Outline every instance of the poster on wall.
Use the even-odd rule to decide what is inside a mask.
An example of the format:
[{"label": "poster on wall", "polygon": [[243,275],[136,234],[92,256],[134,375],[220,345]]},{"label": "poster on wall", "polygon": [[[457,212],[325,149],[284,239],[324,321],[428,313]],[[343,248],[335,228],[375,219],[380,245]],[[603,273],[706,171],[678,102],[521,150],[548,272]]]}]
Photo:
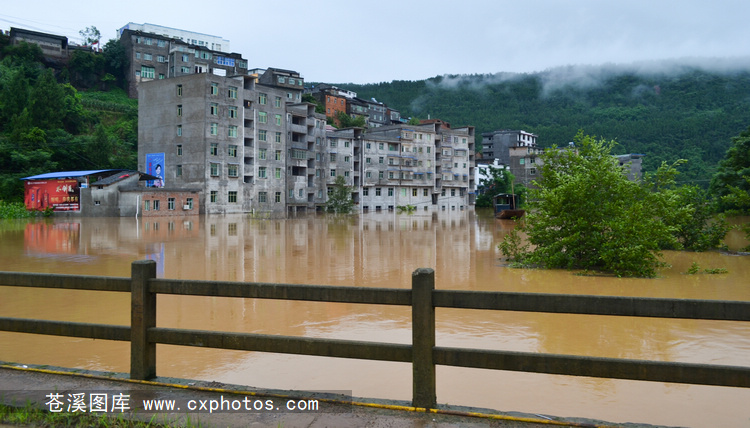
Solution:
[{"label": "poster on wall", "polygon": [[75,179],[51,179],[49,180],[27,180],[25,183],[25,205],[28,210],[44,210],[51,207],[54,211],[76,211],[80,210],[80,193],[78,181]]},{"label": "poster on wall", "polygon": [[165,187],[164,177],[165,163],[165,153],[147,153],[145,158],[146,162],[146,173],[158,177],[158,180],[147,180],[147,187]]}]

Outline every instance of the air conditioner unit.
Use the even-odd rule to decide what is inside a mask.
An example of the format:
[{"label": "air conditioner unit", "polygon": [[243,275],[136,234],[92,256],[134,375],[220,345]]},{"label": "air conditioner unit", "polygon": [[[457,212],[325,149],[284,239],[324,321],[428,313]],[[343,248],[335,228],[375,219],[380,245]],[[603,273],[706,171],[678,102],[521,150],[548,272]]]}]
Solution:
[{"label": "air conditioner unit", "polygon": [[183,208],[183,210],[189,210],[191,209],[190,205],[184,205]]}]

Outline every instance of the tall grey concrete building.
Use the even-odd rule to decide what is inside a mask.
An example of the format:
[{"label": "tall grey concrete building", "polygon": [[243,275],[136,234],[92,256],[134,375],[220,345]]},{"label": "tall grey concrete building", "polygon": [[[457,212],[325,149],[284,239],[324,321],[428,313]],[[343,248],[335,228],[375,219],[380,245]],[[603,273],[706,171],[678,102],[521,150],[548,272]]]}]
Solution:
[{"label": "tall grey concrete building", "polygon": [[152,80],[166,79],[191,74],[210,73],[228,76],[248,74],[248,62],[239,54],[229,52],[229,41],[220,37],[150,24],[141,24],[130,23],[117,30],[117,35],[129,60],[129,67],[126,75],[129,97],[137,98],[140,83]]},{"label": "tall grey concrete building", "polygon": [[287,209],[295,211],[314,209],[325,202],[324,194],[316,195],[314,162],[316,149],[325,141],[325,116],[314,113],[314,106],[300,102],[303,80],[297,73],[285,70],[270,69],[258,74],[229,77],[203,73],[145,82],[139,94],[139,132],[138,165],[144,171],[153,171],[155,166],[150,164],[150,159],[163,159],[164,188],[195,188],[202,192],[201,206],[204,213],[252,212],[272,216],[282,216]]},{"label": "tall grey concrete building", "polygon": [[139,94],[139,131],[138,165],[140,170],[157,175],[156,168],[163,172],[162,186],[166,189],[197,190],[200,194],[199,207],[203,213],[251,213],[262,216],[282,217],[296,213],[323,209],[338,176],[342,176],[351,190],[356,209],[362,211],[395,210],[398,206],[413,205],[420,211],[464,211],[474,206],[474,127],[451,128],[445,121],[417,125],[391,125],[368,129],[356,128],[326,131],[326,116],[315,112],[315,105],[301,102],[304,79],[294,71],[270,68],[266,70],[250,70],[249,74],[232,77],[201,73],[143,82]]}]

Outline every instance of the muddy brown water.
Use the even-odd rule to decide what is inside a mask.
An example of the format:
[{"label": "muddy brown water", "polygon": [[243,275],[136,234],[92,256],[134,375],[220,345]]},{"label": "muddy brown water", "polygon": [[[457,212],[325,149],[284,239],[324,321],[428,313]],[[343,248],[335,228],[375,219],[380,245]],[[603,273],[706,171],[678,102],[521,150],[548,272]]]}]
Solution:
[{"label": "muddy brown water", "polygon": [[[314,216],[283,220],[251,220],[242,216],[195,217],[179,219],[57,219],[50,221],[0,221],[0,270],[112,276],[129,276],[131,261],[149,258],[157,261],[159,276],[169,278],[408,288],[414,269],[427,266],[436,270],[437,289],[534,292],[750,301],[750,257],[717,253],[665,252],[664,259],[673,267],[662,269],[658,279],[629,279],[575,275],[564,271],[510,269],[502,264],[496,245],[514,225],[479,212],[438,215],[372,213],[345,220]],[[594,356],[750,366],[750,326],[746,323],[437,309],[437,345]],[[705,427],[750,427],[750,390],[443,367],[437,367],[438,402],[540,414],[596,418],[610,421]],[[410,309],[406,307],[177,296],[158,297],[158,326],[403,343],[410,343]],[[157,346],[158,375],[209,380],[270,388],[312,390],[351,390],[354,396],[410,400],[411,373],[409,364],[203,349],[161,345]],[[128,325],[130,317],[128,295],[116,293],[0,287],[0,316],[61,320]],[[120,372],[129,371],[129,347],[127,343],[0,332],[0,360]],[[726,275],[684,274],[694,261],[704,268],[727,268]],[[732,249],[748,245],[736,230],[726,240]]]}]

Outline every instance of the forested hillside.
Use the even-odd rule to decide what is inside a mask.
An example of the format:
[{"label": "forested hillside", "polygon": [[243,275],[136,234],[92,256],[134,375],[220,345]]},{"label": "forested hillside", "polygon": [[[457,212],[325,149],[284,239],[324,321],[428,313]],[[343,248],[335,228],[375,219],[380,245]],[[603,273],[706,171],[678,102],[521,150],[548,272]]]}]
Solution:
[{"label": "forested hillside", "polygon": [[660,67],[653,67],[647,72],[629,67],[604,66],[600,67],[566,67],[533,74],[512,74],[441,76],[422,81],[399,81],[366,85],[340,84],[336,86],[355,91],[362,98],[374,98],[401,112],[402,117],[439,118],[456,125],[472,125],[476,127],[478,147],[482,133],[498,129],[521,129],[538,134],[540,146],[566,145],[581,128],[588,134],[618,141],[617,153],[645,153],[644,169],[652,171],[664,160],[670,162],[682,158],[690,161],[681,168],[680,181],[707,186],[719,160],[723,158],[732,138],[750,125],[750,68],[711,72],[695,67]]},{"label": "forested hillside", "polygon": [[0,201],[20,201],[24,195],[22,177],[56,171],[119,168],[136,168],[138,102],[128,98],[126,93],[115,84],[122,83],[122,71],[125,65],[118,43],[107,44],[103,54],[76,50],[67,66],[47,63],[39,46],[22,43],[16,46],[10,46],[6,37],[0,37]]}]

